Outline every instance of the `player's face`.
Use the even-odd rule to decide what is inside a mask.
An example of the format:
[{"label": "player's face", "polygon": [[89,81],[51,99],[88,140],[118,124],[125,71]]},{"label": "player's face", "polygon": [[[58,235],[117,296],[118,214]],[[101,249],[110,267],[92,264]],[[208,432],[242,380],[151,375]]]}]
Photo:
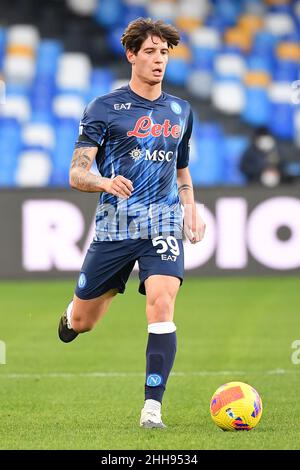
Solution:
[{"label": "player's face", "polygon": [[150,84],[157,84],[162,82],[168,60],[169,51],[167,42],[162,41],[159,37],[153,36],[146,39],[142,45],[136,56],[134,56],[134,72],[139,79]]}]

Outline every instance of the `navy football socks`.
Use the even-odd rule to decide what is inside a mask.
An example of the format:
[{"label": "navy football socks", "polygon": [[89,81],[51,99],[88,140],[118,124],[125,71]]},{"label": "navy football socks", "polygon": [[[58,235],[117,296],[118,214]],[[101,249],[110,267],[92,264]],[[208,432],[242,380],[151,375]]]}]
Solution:
[{"label": "navy football socks", "polygon": [[176,328],[174,322],[162,322],[148,325],[148,331],[149,333],[146,354],[146,372],[145,395],[145,400],[150,399],[162,402],[163,395],[165,390],[167,381],[175,359],[177,342],[176,337]]}]

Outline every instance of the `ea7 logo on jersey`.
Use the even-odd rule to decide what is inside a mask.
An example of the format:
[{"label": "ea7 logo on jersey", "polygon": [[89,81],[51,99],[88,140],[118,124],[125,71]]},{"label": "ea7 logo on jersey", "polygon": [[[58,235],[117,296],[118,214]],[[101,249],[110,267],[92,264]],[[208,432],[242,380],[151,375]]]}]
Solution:
[{"label": "ea7 logo on jersey", "polygon": [[117,103],[119,104],[114,104],[114,109],[117,110],[129,110],[131,108],[131,104],[133,103]]}]

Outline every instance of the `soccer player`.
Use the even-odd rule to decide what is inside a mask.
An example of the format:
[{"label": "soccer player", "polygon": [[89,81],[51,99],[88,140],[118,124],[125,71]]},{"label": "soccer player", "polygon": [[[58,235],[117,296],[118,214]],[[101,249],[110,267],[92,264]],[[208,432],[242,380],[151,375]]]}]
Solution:
[{"label": "soccer player", "polygon": [[[189,142],[192,130],[192,113],[189,103],[179,98],[162,92],[162,82],[168,60],[169,50],[179,43],[179,32],[171,25],[149,19],[139,18],[129,24],[121,39],[128,60],[132,67],[132,76],[128,85],[93,100],[84,111],[70,169],[70,185],[80,191],[101,193],[97,209],[95,237],[86,255],[78,280],[73,299],[60,319],[59,338],[66,343],[75,339],[78,334],[91,330],[108,309],[115,295],[124,292],[126,283],[137,260],[139,265],[139,292],[146,295],[146,313],[148,324],[148,341],[146,351],[145,403],[141,413],[140,426],[147,428],[162,428],[161,405],[167,381],[174,362],[176,350],[176,327],[173,321],[175,300],[184,275],[182,228],[192,244],[198,242],[204,237],[205,225],[197,211],[194,199],[192,182],[188,167],[189,155]],[[89,172],[95,158],[100,175]]]}]

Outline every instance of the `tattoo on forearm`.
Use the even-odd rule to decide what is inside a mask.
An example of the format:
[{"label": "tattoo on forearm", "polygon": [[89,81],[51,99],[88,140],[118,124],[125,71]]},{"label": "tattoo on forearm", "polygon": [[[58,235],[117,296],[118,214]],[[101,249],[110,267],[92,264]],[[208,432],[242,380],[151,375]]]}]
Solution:
[{"label": "tattoo on forearm", "polygon": [[70,178],[70,182],[71,186],[79,190],[87,192],[98,192],[100,184],[100,177],[93,174],[89,171],[93,161],[95,152],[98,149],[83,147],[74,151],[73,158],[71,164]]},{"label": "tattoo on forearm", "polygon": [[192,188],[191,186],[187,184],[185,184],[181,185],[178,189],[178,193],[179,193],[186,190],[191,190],[192,192]]},{"label": "tattoo on forearm", "polygon": [[76,150],[72,161],[71,166],[72,169],[77,167],[85,169],[88,167],[91,162],[91,160],[90,156],[86,154],[86,150],[87,149],[84,148]]},{"label": "tattoo on forearm", "polygon": [[99,190],[100,177],[91,173],[82,172],[79,170],[75,171],[72,176],[72,180],[73,186],[77,189],[81,191],[88,192],[98,192]]}]

